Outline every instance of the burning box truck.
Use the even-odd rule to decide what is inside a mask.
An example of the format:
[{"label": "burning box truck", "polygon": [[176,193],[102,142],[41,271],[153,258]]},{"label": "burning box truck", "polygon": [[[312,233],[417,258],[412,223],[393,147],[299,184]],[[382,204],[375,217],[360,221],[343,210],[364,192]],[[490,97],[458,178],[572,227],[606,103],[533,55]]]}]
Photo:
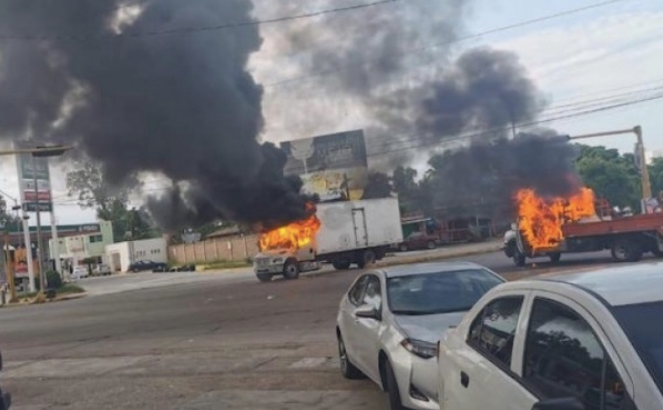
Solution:
[{"label": "burning box truck", "polygon": [[400,213],[398,200],[394,198],[334,202],[317,204],[315,212],[311,217],[265,233],[260,235],[260,252],[254,259],[254,271],[258,279],[263,282],[271,281],[274,276],[282,275],[287,279],[297,279],[301,272],[318,270],[324,262],[330,263],[338,270],[348,269],[354,264],[361,268],[368,266],[384,257],[390,248],[403,241]]},{"label": "burning box truck", "polygon": [[504,253],[518,266],[524,266],[527,258],[548,257],[554,262],[558,262],[563,253],[577,253],[610,250],[615,261],[622,262],[634,262],[640,260],[645,253],[652,253],[659,257],[663,255],[663,213],[659,212],[639,215],[622,215],[614,209],[605,201],[596,201],[593,193],[589,188],[584,188],[576,194],[567,198],[543,199],[532,190],[524,189],[517,193],[518,222],[512,225],[512,229],[504,235]]}]

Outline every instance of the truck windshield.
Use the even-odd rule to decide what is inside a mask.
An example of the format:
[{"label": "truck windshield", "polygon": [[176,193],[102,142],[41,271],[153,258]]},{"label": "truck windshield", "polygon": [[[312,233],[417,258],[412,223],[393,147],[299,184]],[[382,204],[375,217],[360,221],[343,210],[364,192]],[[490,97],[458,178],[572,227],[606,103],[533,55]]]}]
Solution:
[{"label": "truck windshield", "polygon": [[437,272],[390,278],[387,282],[388,305],[392,313],[398,315],[425,315],[467,311],[487,292],[504,281],[498,276],[484,269],[470,269],[457,271]]},{"label": "truck windshield", "polygon": [[656,318],[663,317],[663,302],[656,302],[654,303],[646,303],[621,306],[613,308],[613,313],[619,322],[653,378],[659,389],[663,394],[663,328]]}]

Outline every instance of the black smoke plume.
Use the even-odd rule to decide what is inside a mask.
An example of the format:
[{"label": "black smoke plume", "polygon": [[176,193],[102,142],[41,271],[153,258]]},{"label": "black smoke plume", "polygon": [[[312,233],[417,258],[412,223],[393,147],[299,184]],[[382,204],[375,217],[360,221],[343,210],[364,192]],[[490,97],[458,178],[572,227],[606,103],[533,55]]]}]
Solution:
[{"label": "black smoke plume", "polygon": [[0,41],[0,134],[4,138],[30,137],[41,140],[74,143],[90,158],[101,165],[107,179],[117,184],[125,183],[133,175],[142,171],[160,172],[181,187],[150,201],[150,210],[163,227],[172,228],[224,218],[250,223],[259,221],[277,223],[305,216],[305,199],[298,194],[299,182],[283,177],[284,154],[273,145],[257,143],[257,138],[263,128],[262,101],[263,90],[246,70],[249,57],[261,47],[262,41],[257,24],[228,29],[192,31],[188,29],[251,21],[253,5],[250,0],[164,0],[127,2],[118,0],[89,1],[83,0],[53,1],[3,0],[0,4],[0,35],[10,39]]},{"label": "black smoke plume", "polygon": [[426,189],[432,194],[429,198],[436,204],[438,213],[443,215],[466,217],[481,214],[488,217],[509,215],[513,212],[514,195],[519,189],[528,188],[536,190],[539,195],[546,197],[568,196],[578,191],[581,185],[574,168],[574,161],[577,155],[576,147],[568,143],[568,139],[551,130],[538,130],[534,132],[518,134],[515,139],[502,138],[491,141],[475,141],[469,146],[461,149],[448,151],[433,157],[430,163],[434,170],[433,176],[426,184]]}]

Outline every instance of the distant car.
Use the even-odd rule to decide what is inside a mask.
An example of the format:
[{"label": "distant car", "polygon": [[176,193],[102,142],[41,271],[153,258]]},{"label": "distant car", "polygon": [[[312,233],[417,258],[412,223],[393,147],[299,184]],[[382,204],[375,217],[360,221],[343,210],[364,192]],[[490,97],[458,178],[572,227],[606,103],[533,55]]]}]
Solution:
[{"label": "distant car", "polygon": [[111,275],[111,269],[109,265],[105,264],[99,264],[94,268],[93,273],[96,276],[104,276]]},{"label": "distant car", "polygon": [[141,260],[136,262],[135,262],[130,265],[128,271],[136,273],[137,272],[148,271],[157,272],[155,271],[163,272],[168,270],[168,266],[166,263],[156,262],[149,260]]},{"label": "distant car", "polygon": [[411,250],[426,249],[435,249],[438,245],[439,241],[439,237],[438,235],[423,233],[425,232],[414,232],[407,237],[397,248],[402,252]]},{"label": "distant car", "polygon": [[336,329],[342,374],[349,379],[361,378],[365,375],[389,393],[391,410],[414,409],[419,410],[438,409],[437,396],[437,343],[446,328],[458,324],[466,312],[489,290],[504,282],[503,278],[483,266],[462,262],[447,263],[433,263],[392,267],[370,271],[358,277],[341,301],[337,319]]},{"label": "distant car", "polygon": [[493,289],[477,303],[457,327],[446,332],[439,343],[439,393],[441,410],[510,410],[514,409],[599,410],[663,409],[663,327],[660,323],[663,313],[663,263],[605,269],[591,272],[545,276],[537,279],[507,283]]},{"label": "distant car", "polygon": [[87,266],[85,265],[78,265],[73,268],[73,271],[71,275],[73,280],[78,280],[80,279],[89,277],[89,271]]},{"label": "distant car", "polygon": [[[11,395],[8,393],[3,391],[1,387],[0,388],[0,410],[7,410],[10,408],[11,404]],[[0,351],[0,372],[1,372],[3,368],[3,363],[2,354]]]}]

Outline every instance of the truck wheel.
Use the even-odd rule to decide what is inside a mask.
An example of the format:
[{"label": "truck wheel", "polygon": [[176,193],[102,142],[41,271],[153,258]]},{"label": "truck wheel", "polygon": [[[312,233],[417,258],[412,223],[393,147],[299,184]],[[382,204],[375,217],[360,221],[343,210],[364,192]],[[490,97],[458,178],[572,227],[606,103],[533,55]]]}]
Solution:
[{"label": "truck wheel", "polygon": [[517,267],[521,267],[525,266],[526,260],[526,256],[517,249],[515,249],[513,255],[513,259],[514,263]]},{"label": "truck wheel", "polygon": [[431,250],[436,248],[436,243],[433,241],[428,241],[427,243],[427,247],[430,251]]},{"label": "truck wheel", "polygon": [[635,241],[631,239],[625,238],[616,240],[612,248],[611,253],[614,260],[618,262],[635,262],[639,261],[642,257],[643,252],[641,246]]},{"label": "truck wheel", "polygon": [[374,252],[371,250],[366,250],[361,256],[359,260],[357,262],[358,268],[363,269],[370,266],[374,264],[376,260],[376,256]]},{"label": "truck wheel", "polygon": [[283,274],[285,279],[289,280],[293,280],[298,278],[300,273],[299,267],[296,261],[290,260],[288,260],[285,265],[284,267]]},{"label": "truck wheel", "polygon": [[337,270],[346,270],[350,268],[351,264],[350,260],[346,259],[334,259],[332,263],[333,267]]},{"label": "truck wheel", "polygon": [[561,252],[556,252],[549,254],[550,259],[552,263],[557,263],[560,261],[561,257]]},{"label": "truck wheel", "polygon": [[256,274],[257,277],[260,282],[271,282],[273,277],[273,275],[269,273],[260,273]]}]

